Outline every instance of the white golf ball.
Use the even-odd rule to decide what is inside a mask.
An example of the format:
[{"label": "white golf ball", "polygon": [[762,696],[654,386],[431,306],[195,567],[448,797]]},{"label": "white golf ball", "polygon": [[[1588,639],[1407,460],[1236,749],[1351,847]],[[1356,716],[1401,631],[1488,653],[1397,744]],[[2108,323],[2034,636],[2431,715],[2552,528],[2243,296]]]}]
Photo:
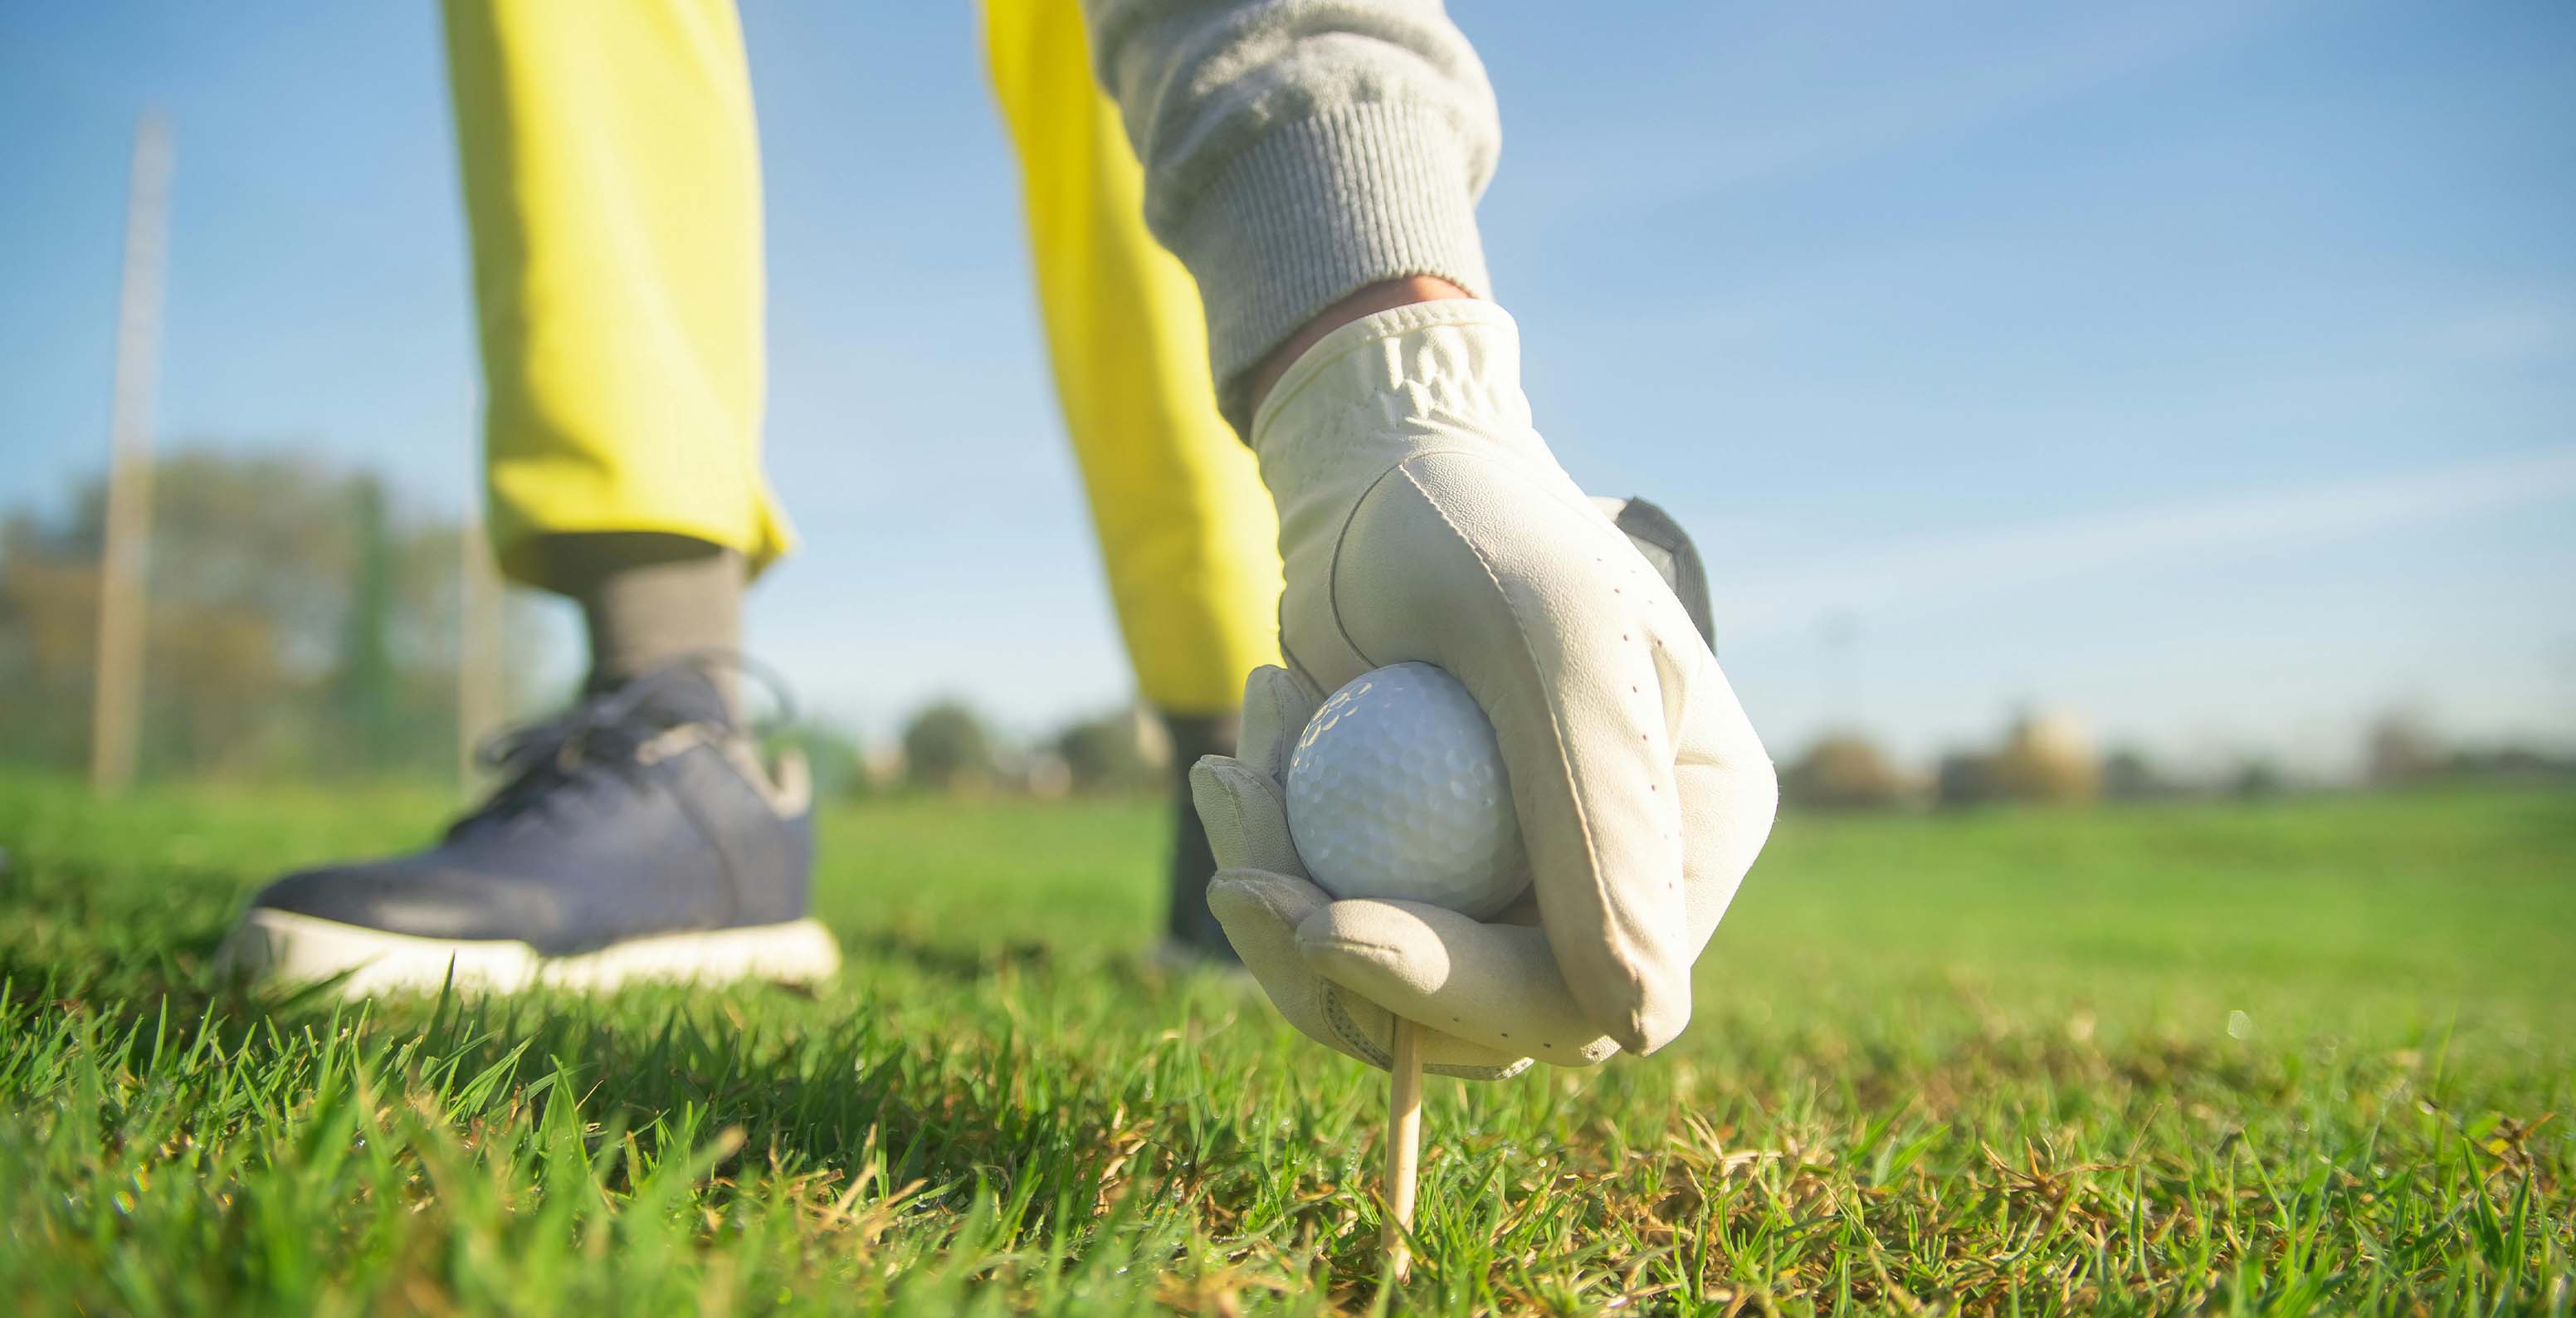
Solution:
[{"label": "white golf ball", "polygon": [[1338,898],[1380,898],[1428,903],[1483,919],[1509,907],[1529,886],[1529,868],[1495,731],[1466,688],[1447,672],[1426,663],[1403,663],[1367,672],[1334,692],[1307,724],[1293,750],[1285,787],[1291,836],[1314,882]]}]

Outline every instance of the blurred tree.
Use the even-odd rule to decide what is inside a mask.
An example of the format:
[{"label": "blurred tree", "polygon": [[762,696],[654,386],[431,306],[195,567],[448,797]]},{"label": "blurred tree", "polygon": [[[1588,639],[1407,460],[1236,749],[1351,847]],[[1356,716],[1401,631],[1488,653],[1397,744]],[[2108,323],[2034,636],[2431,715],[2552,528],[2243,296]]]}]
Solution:
[{"label": "blurred tree", "polygon": [[[158,464],[144,686],[142,764],[146,773],[273,775],[361,770],[448,774],[454,761],[457,527],[450,521],[399,516],[378,482],[304,454],[183,448]],[[94,477],[75,488],[67,513],[50,519],[23,511],[0,520],[0,758],[72,768],[85,759],[104,484]]]},{"label": "blurred tree", "polygon": [[2400,709],[2383,714],[2370,728],[2366,743],[2365,779],[2374,785],[2395,786],[2416,782],[2441,774],[2448,759],[2438,737],[2418,712]]},{"label": "blurred tree", "polygon": [[1000,778],[1001,784],[1012,791],[1041,799],[1058,799],[1075,790],[1073,775],[1062,756],[1047,748],[1040,748],[1030,753],[1013,757]]},{"label": "blurred tree", "polygon": [[2042,804],[2085,804],[2098,798],[2101,789],[2099,768],[2088,737],[2074,720],[2062,715],[2026,714],[2016,719],[1991,759],[1990,768],[1996,792],[2003,799]]},{"label": "blurred tree", "polygon": [[1986,804],[1999,799],[2000,793],[1993,769],[1993,757],[1982,753],[1964,751],[1945,754],[1939,762],[1935,777],[1935,801],[1943,807],[1966,807]]},{"label": "blurred tree", "polygon": [[923,709],[912,718],[901,734],[910,784],[934,790],[956,790],[989,786],[995,767],[992,739],[982,719],[960,700],[942,700]]},{"label": "blurred tree", "polygon": [[1896,767],[1874,743],[1858,733],[1827,733],[1781,774],[1780,784],[1783,804],[1814,809],[1882,809],[1900,807],[1920,797],[1920,783]]},{"label": "blurred tree", "polygon": [[2177,794],[2177,789],[2138,747],[2121,747],[2108,754],[2101,764],[2101,788],[2105,798],[2115,800],[2144,800],[2168,797]]},{"label": "blurred tree", "polygon": [[2231,776],[2228,785],[2229,795],[2242,799],[2257,800],[2278,796],[2287,789],[2287,778],[2280,768],[2267,760],[2256,758],[2243,762]]},{"label": "blurred tree", "polygon": [[825,722],[809,720],[769,732],[761,740],[772,753],[793,752],[804,757],[816,800],[849,800],[867,796],[873,789],[862,744],[855,734]]},{"label": "blurred tree", "polygon": [[332,681],[341,716],[354,736],[337,757],[359,767],[376,768],[392,753],[395,692],[390,636],[394,608],[392,553],[382,488],[372,477],[360,476],[350,483],[356,544],[339,660]]},{"label": "blurred tree", "polygon": [[1064,762],[1072,790],[1085,793],[1156,792],[1166,788],[1164,774],[1169,759],[1168,744],[1159,736],[1160,728],[1147,725],[1151,716],[1132,708],[1077,722],[1063,730],[1051,742],[1052,751]]},{"label": "blurred tree", "polygon": [[2449,756],[2445,768],[2446,774],[2465,779],[2502,779],[2535,781],[2576,776],[2576,757],[2530,746],[2509,744],[2493,748],[2456,750]]},{"label": "blurred tree", "polygon": [[91,657],[96,643],[97,560],[66,561],[47,552],[45,532],[31,518],[21,513],[0,524],[0,757],[70,769],[85,762],[90,732]]},{"label": "blurred tree", "polygon": [[1944,757],[1937,773],[1936,799],[1943,806],[1964,806],[2003,801],[2037,804],[2085,804],[2101,795],[2101,771],[2087,738],[2078,724],[2066,716],[2025,713],[2011,722],[2000,744],[1991,752],[1956,752]]}]

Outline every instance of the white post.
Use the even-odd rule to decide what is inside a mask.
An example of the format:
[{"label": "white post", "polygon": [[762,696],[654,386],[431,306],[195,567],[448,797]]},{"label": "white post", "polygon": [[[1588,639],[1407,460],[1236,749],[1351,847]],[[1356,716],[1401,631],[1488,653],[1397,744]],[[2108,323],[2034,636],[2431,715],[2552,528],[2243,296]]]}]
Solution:
[{"label": "white post", "polygon": [[502,636],[502,586],[491,553],[482,512],[482,497],[479,486],[468,499],[462,521],[459,554],[459,641],[457,659],[458,770],[460,791],[470,796],[479,784],[482,771],[475,758],[475,748],[503,719]]},{"label": "white post", "polygon": [[147,623],[146,577],[152,528],[152,423],[166,247],[166,202],[174,154],[168,124],[157,112],[146,112],[138,125],[132,160],[115,349],[109,463],[95,656],[91,777],[94,790],[105,796],[123,791],[134,777],[141,726],[140,709]]}]

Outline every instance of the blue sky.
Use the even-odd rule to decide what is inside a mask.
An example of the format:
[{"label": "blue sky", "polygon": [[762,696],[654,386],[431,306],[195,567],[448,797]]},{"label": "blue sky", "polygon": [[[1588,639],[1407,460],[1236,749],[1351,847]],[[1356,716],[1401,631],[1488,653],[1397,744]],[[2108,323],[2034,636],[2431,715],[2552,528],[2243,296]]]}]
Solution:
[{"label": "blue sky", "polygon": [[[2474,4],[2231,0],[2227,3],[1788,5],[1460,6],[1502,96],[1506,151],[1483,214],[1501,299],[1522,320],[1540,424],[1587,487],[1663,500],[1700,535],[1714,574],[1727,668],[1778,753],[1855,719],[1916,755],[1985,735],[2023,703],[2076,711],[2104,736],[2210,761],[2252,747],[2331,764],[2369,713],[2402,702],[2461,734],[2576,736],[2576,24],[2559,0]],[[1043,371],[1012,183],[965,4],[746,3],[770,194],[773,471],[808,544],[755,595],[751,640],[820,707],[872,727],[933,692],[963,691],[1022,727],[1123,699],[1130,688]],[[305,444],[385,469],[418,505],[456,507],[470,488],[478,401],[450,133],[432,4],[66,5],[0,0],[0,132],[17,182],[0,197],[0,507],[48,503],[102,455],[125,152],[140,108],[164,106],[179,138],[160,430],[164,444]]]}]

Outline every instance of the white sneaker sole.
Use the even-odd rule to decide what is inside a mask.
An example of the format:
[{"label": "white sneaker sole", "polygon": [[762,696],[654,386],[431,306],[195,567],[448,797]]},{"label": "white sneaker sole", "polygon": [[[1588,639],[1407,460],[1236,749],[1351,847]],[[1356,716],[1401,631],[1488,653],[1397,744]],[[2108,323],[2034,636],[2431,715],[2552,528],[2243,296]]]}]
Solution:
[{"label": "white sneaker sole", "polygon": [[255,908],[227,936],[218,952],[218,965],[257,978],[309,983],[344,975],[338,990],[350,999],[410,991],[435,992],[451,982],[459,992],[510,993],[540,987],[603,992],[631,982],[718,984],[748,979],[806,983],[831,977],[840,964],[837,942],[814,920],[645,937],[574,955],[549,957],[525,942],[513,940],[446,940],[403,935],[278,910]]}]

